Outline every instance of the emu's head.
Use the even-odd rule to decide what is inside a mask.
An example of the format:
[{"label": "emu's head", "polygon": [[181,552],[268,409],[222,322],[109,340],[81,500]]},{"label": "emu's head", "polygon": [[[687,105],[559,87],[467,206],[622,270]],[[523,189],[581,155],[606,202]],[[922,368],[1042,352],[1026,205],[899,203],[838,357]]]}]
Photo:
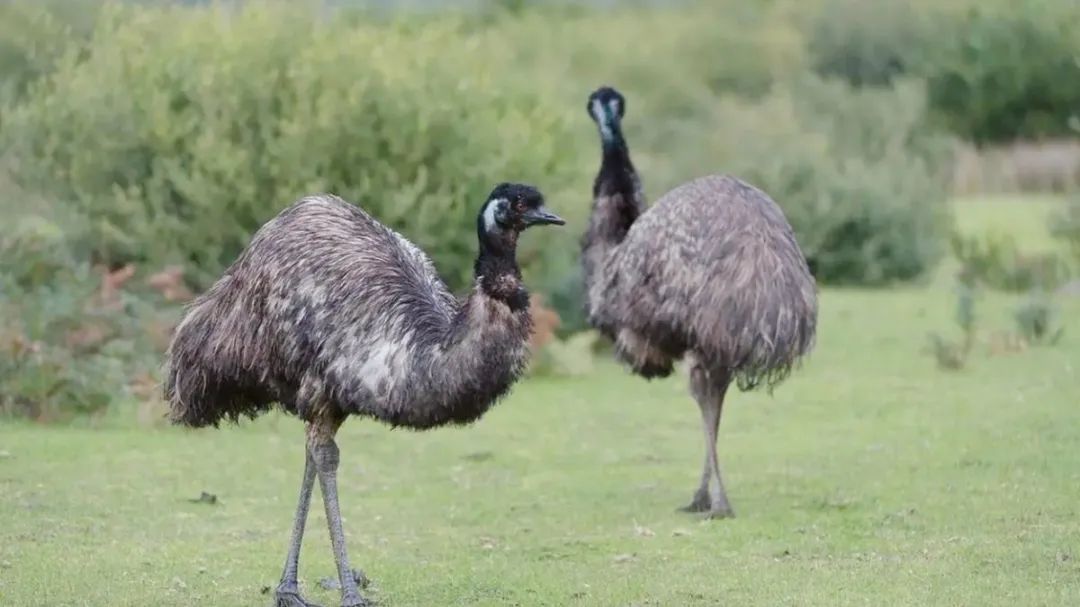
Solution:
[{"label": "emu's head", "polygon": [[626,102],[622,94],[612,87],[604,86],[599,88],[589,96],[586,108],[590,116],[596,123],[601,133],[602,138],[609,140],[614,134],[618,132],[619,124],[625,112]]},{"label": "emu's head", "polygon": [[479,279],[480,288],[489,296],[507,303],[511,311],[527,313],[529,305],[527,293],[521,283],[521,276],[516,257],[517,236],[523,231],[534,225],[564,225],[564,220],[544,208],[544,198],[537,188],[523,184],[501,183],[492,190],[477,219],[479,246],[479,253],[474,266],[475,277]]},{"label": "emu's head", "polygon": [[525,184],[501,183],[492,190],[478,217],[478,232],[482,244],[501,248],[514,246],[519,233],[530,227],[538,225],[564,225],[565,221],[548,210],[544,205],[544,197],[537,188]]}]

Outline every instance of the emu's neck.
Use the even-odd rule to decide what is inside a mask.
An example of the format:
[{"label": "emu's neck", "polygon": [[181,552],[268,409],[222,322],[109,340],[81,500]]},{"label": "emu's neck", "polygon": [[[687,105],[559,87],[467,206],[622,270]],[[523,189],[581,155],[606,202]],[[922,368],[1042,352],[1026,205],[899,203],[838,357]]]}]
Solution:
[{"label": "emu's neck", "polygon": [[525,290],[510,284],[521,284],[510,274],[478,276],[472,291],[462,303],[442,339],[419,352],[423,372],[413,374],[415,378],[409,404],[399,410],[404,416],[391,422],[420,429],[449,424],[468,424],[478,419],[497,402],[524,373],[529,355],[528,342],[532,327]]},{"label": "emu's neck", "polygon": [[598,283],[605,260],[623,240],[632,225],[645,209],[639,178],[631,161],[629,151],[617,119],[611,118],[601,124],[602,162],[594,182],[592,211],[588,228],[582,242],[585,279],[589,286]]},{"label": "emu's neck", "polygon": [[481,233],[479,238],[480,250],[474,265],[474,276],[483,294],[496,301],[503,302],[514,312],[528,309],[528,293],[521,280],[521,273],[516,258],[517,233],[511,230],[492,233]]},{"label": "emu's neck", "polygon": [[450,424],[465,424],[477,420],[503,396],[524,372],[528,360],[531,325],[527,295],[521,287],[516,265],[505,264],[506,259],[481,254],[477,260],[477,277],[470,294],[460,303],[447,324],[442,324],[438,331],[433,324],[430,331],[413,331],[404,342],[374,353],[379,357],[370,368],[393,377],[385,383],[366,379],[373,392],[362,395],[358,410],[396,426],[424,429]]},{"label": "emu's neck", "polygon": [[425,367],[415,384],[407,419],[401,420],[402,425],[424,428],[451,423],[469,423],[479,418],[499,399],[524,372],[528,358],[528,341],[532,329],[528,295],[522,283],[515,255],[516,233],[481,236],[480,252],[475,262],[475,281],[473,289],[456,312],[441,339],[420,351],[418,361]]},{"label": "emu's neck", "polygon": [[602,160],[599,171],[594,181],[592,213],[586,239],[595,246],[616,245],[621,242],[633,223],[644,210],[644,199],[637,173],[630,158],[629,151],[617,119],[609,118],[600,125]]}]

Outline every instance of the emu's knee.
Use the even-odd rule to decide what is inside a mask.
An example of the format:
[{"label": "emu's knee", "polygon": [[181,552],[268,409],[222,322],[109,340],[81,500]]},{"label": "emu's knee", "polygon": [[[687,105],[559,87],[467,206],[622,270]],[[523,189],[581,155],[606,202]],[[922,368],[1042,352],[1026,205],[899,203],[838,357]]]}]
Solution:
[{"label": "emu's knee", "polygon": [[319,470],[336,469],[340,460],[340,451],[334,439],[336,432],[343,421],[335,416],[322,416],[308,422],[306,429],[307,441],[307,448]]}]

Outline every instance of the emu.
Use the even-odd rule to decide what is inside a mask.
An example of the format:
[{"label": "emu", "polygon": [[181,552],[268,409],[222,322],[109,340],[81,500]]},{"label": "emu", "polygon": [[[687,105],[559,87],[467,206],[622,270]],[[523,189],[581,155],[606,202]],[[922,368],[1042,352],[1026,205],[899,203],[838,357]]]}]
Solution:
[{"label": "emu", "polygon": [[745,391],[763,384],[770,389],[781,382],[814,344],[817,314],[816,286],[791,228],[778,205],[763,192],[731,176],[706,176],[676,187],[647,209],[621,126],[627,102],[614,88],[602,87],[589,95],[587,110],[599,129],[603,159],[594,183],[591,217],[582,245],[586,313],[590,324],[615,342],[615,355],[635,373],[648,379],[671,375],[674,362],[685,357],[689,363],[691,392],[700,408],[705,437],[705,458],[699,486],[684,511],[705,513],[710,519],[735,516],[726,495],[716,454],[717,435],[725,394],[733,382]]},{"label": "emu", "polygon": [[173,423],[199,428],[258,415],[277,405],[306,422],[306,462],[285,567],[274,598],[278,607],[311,607],[300,595],[297,581],[299,553],[315,477],[320,483],[344,607],[366,605],[349,565],[339,508],[336,474],[340,456],[334,435],[348,415],[366,416],[398,428],[427,429],[446,424],[467,424],[480,418],[518,379],[526,365],[531,324],[527,294],[515,256],[518,235],[529,226],[565,223],[545,208],[542,194],[532,186],[503,183],[493,189],[476,220],[479,244],[474,285],[465,300],[456,299],[439,278],[431,261],[420,249],[355,206],[331,195],[308,196],[294,203],[259,229],[243,252],[212,287],[192,303],[175,332],[167,353],[164,390]]}]

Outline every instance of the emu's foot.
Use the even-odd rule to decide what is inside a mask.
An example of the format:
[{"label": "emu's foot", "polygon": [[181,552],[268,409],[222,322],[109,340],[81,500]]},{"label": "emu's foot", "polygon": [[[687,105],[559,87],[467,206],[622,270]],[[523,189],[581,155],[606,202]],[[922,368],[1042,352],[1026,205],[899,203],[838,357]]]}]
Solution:
[{"label": "emu's foot", "polygon": [[713,519],[734,518],[735,514],[725,496],[721,496],[715,505],[707,492],[699,490],[695,493],[693,498],[689,504],[679,509],[681,512],[696,513],[702,513],[706,519]]},{"label": "emu's foot", "polygon": [[691,501],[688,505],[679,508],[679,511],[691,513],[699,513],[711,511],[711,501],[707,491],[698,490],[694,495]]},{"label": "emu's foot", "polygon": [[279,587],[275,593],[275,602],[273,607],[320,607],[319,605],[307,601],[300,595],[298,587],[294,585],[290,587]]}]

